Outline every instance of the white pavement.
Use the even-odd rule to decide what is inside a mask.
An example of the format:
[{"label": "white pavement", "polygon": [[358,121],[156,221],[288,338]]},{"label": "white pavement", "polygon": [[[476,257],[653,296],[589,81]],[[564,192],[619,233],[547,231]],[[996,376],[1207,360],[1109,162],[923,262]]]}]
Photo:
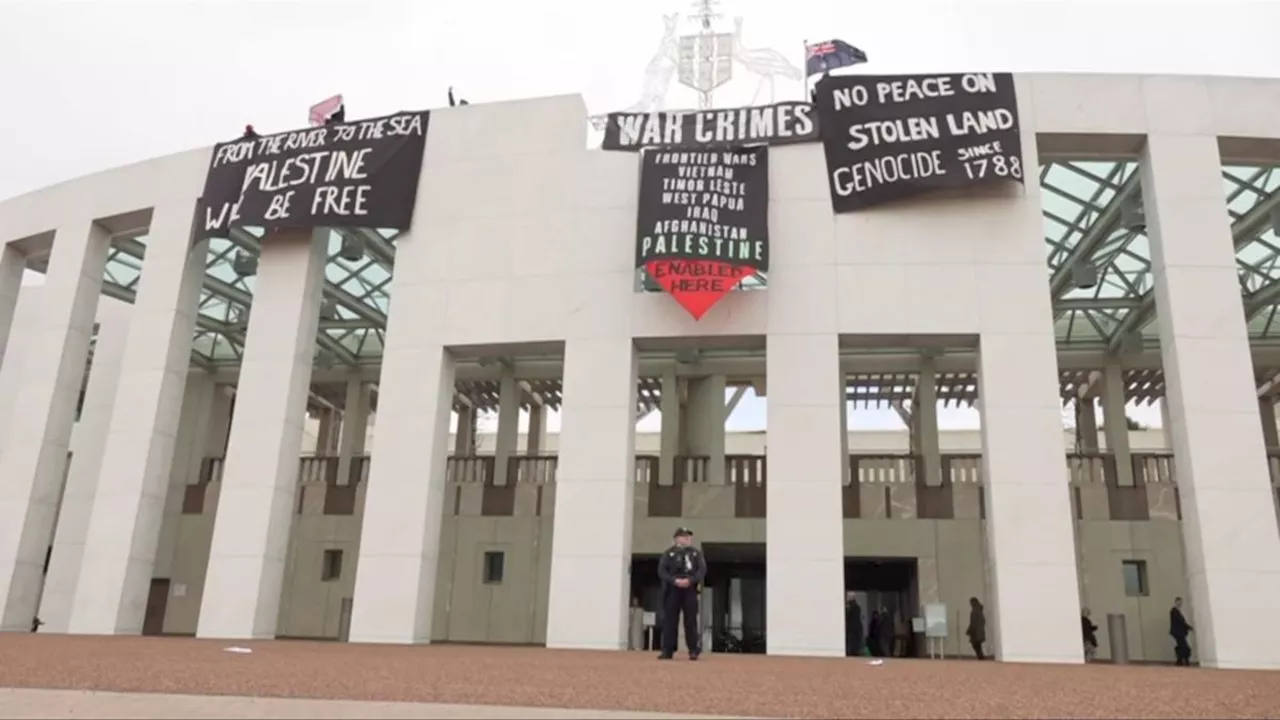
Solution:
[{"label": "white pavement", "polygon": [[537,718],[576,718],[641,719],[719,717],[636,712],[422,703],[214,696],[0,688],[0,718],[229,718],[294,718],[312,720],[323,718],[408,718],[435,719],[490,718],[532,719]]}]

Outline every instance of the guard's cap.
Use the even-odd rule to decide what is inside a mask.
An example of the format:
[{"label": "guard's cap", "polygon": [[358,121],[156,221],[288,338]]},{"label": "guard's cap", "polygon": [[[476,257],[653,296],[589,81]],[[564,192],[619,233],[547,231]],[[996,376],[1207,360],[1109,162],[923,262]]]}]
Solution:
[{"label": "guard's cap", "polygon": [[687,536],[693,536],[694,532],[690,528],[682,526],[682,527],[677,528],[672,537]]}]

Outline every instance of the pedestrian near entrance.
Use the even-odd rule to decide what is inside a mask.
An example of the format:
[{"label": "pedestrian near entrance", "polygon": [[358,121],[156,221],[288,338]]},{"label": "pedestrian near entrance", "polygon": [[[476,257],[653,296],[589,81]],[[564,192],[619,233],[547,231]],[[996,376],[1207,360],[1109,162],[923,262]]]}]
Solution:
[{"label": "pedestrian near entrance", "polygon": [[1188,636],[1194,629],[1182,613],[1182,597],[1176,597],[1170,612],[1170,635],[1174,638],[1176,666],[1190,666],[1190,661],[1192,650],[1187,640]]},{"label": "pedestrian near entrance", "polygon": [[705,579],[707,567],[704,557],[700,550],[692,546],[693,531],[681,526],[674,534],[674,544],[664,554],[658,564],[658,572],[662,585],[663,602],[662,635],[662,649],[659,659],[672,659],[676,650],[679,619],[682,615],[685,635],[690,660],[697,660],[701,653],[701,640],[698,628],[698,594],[700,585]]},{"label": "pedestrian near entrance", "polygon": [[983,649],[986,636],[986,620],[983,604],[975,597],[970,597],[970,604],[971,609],[969,623],[966,633],[978,660],[986,659]]},{"label": "pedestrian near entrance", "polygon": [[1099,628],[1091,619],[1091,611],[1087,607],[1082,609],[1081,619],[1082,637],[1084,647],[1085,661],[1090,663],[1096,659],[1098,644],[1096,632]]}]

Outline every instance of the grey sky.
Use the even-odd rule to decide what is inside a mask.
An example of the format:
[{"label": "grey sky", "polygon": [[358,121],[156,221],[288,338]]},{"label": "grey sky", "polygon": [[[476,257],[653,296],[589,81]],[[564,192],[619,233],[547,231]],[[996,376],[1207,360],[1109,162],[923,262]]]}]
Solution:
[{"label": "grey sky", "polygon": [[[349,118],[440,106],[450,83],[475,102],[581,91],[593,113],[620,108],[636,102],[644,71],[662,32],[662,13],[691,13],[686,0],[577,0],[461,2],[426,0],[0,0],[0,199],[81,175],[234,137],[247,122],[268,133],[304,125],[307,106],[337,91],[346,94]],[[1274,46],[1280,11],[1278,0],[847,0],[722,0],[725,26],[742,15],[745,46],[780,50],[800,65],[803,41],[839,37],[867,50],[876,72],[988,70],[1122,72],[1280,76],[1280,54]],[[740,76],[717,97],[729,106],[750,101],[757,84],[738,70]],[[776,99],[802,96],[798,82],[778,84]],[[677,89],[668,106],[686,106],[693,98]]]}]

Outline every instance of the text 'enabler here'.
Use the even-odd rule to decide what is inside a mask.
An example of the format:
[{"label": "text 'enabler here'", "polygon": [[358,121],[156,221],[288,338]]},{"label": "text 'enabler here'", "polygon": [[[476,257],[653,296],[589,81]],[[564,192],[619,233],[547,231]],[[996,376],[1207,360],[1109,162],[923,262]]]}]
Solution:
[{"label": "text 'enabler here'", "polygon": [[768,151],[765,147],[712,150],[648,150],[642,155],[637,234],[636,266],[645,270],[649,277],[677,300],[696,319],[749,276],[768,270]]}]

